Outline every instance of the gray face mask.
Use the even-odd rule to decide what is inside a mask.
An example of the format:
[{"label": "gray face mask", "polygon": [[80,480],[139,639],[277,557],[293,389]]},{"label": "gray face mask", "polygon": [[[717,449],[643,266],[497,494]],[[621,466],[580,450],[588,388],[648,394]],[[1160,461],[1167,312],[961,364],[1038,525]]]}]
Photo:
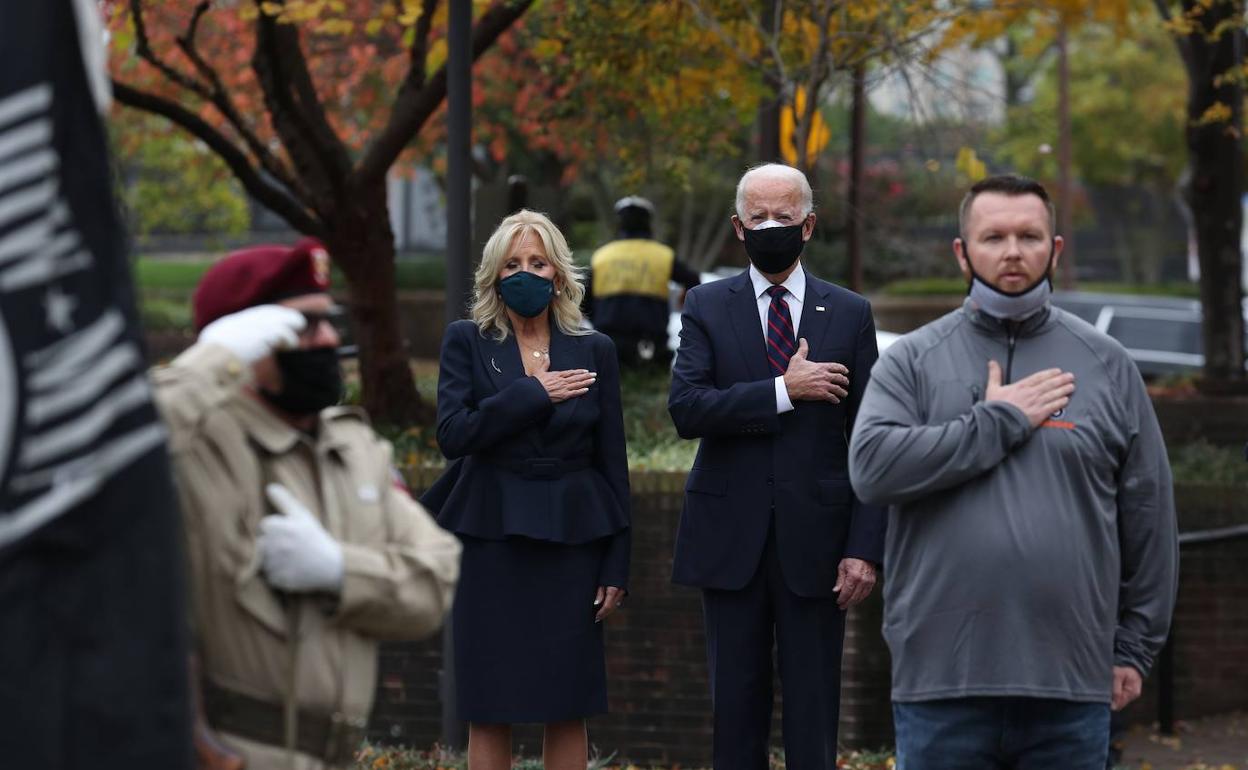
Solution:
[{"label": "gray face mask", "polygon": [[[981,278],[970,267],[972,278],[968,291],[968,295],[978,308],[987,315],[1004,320],[1021,321],[1041,310],[1052,294],[1050,275],[1056,246],[1052,243],[1049,258],[1044,273],[1036,283],[1017,292],[1006,292],[992,286]],[[968,245],[963,240],[963,251],[969,268],[971,264]]]}]

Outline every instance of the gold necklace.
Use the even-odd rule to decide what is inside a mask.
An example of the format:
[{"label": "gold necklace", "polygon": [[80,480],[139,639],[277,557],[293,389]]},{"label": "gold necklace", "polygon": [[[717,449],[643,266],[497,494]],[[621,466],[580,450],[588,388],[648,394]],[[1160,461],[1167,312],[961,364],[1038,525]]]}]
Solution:
[{"label": "gold necklace", "polygon": [[549,353],[547,348],[539,348],[535,347],[519,340],[517,335],[517,340],[521,346],[530,350],[533,358],[539,359],[543,357],[548,357]]}]

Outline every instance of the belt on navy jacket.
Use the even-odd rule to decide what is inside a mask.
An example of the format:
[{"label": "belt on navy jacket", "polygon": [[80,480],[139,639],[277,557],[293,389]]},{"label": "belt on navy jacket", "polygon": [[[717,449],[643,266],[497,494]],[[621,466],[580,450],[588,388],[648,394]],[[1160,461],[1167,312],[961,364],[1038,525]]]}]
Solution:
[{"label": "belt on navy jacket", "polygon": [[[282,705],[217,686],[204,680],[201,686],[205,714],[210,728],[279,748],[285,746],[285,713]],[[366,721],[350,719],[340,714],[326,715],[311,713],[299,708],[297,713],[295,750],[320,759],[333,767],[352,763],[356,751],[366,736]]]},{"label": "belt on navy jacket", "polygon": [[549,457],[533,457],[522,460],[494,458],[487,458],[488,463],[518,474],[527,479],[557,479],[570,472],[581,470],[591,467],[592,463],[589,457],[572,458],[568,459]]}]

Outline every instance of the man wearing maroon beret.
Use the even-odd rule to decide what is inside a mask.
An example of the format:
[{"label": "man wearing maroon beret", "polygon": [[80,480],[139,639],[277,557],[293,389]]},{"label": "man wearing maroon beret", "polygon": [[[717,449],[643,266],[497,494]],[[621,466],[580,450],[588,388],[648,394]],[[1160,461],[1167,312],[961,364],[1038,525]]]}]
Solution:
[{"label": "man wearing maroon beret", "polygon": [[329,258],[321,244],[307,238],[293,247],[263,246],[231,253],[206,272],[192,299],[198,342],[153,376],[158,404],[170,432],[170,446],[186,520],[192,615],[203,714],[217,737],[244,757],[248,770],[346,768],[362,738],[373,700],[379,640],[425,637],[440,625],[458,575],[459,544],[416,503],[393,485],[391,447],[371,430],[361,409],[336,405],[343,392],[337,353],[340,337],[328,320],[335,309],[329,293]]}]

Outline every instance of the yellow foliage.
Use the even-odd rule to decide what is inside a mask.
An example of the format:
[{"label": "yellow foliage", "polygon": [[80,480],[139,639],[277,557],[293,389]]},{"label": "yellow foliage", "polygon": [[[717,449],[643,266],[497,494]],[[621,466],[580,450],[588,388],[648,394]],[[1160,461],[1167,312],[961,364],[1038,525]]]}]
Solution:
[{"label": "yellow foliage", "polygon": [[[806,107],[806,91],[800,87],[795,90],[793,102],[785,104],[781,111],[779,125],[781,155],[789,165],[797,166],[797,144],[796,130],[800,117],[804,115]],[[813,166],[819,154],[829,141],[831,133],[820,112],[816,110],[810,127],[805,150],[805,167]]]},{"label": "yellow foliage", "polygon": [[1136,0],[1041,0],[1033,3],[994,3],[990,8],[978,9],[973,13],[963,13],[956,17],[937,46],[937,50],[946,50],[961,44],[976,46],[983,45],[999,38],[1015,25],[1026,25],[1032,29],[1031,41],[1041,46],[1053,37],[1062,24],[1070,31],[1089,23],[1110,25],[1125,33],[1131,22],[1132,9],[1137,5]]},{"label": "yellow foliage", "polygon": [[1183,37],[1191,35],[1195,31],[1196,26],[1192,18],[1185,15],[1177,15],[1162,23],[1169,32],[1177,36]]},{"label": "yellow foliage", "polygon": [[1202,126],[1230,121],[1232,114],[1232,109],[1226,104],[1219,101],[1209,106],[1199,119],[1195,120],[1195,125]]},{"label": "yellow foliage", "polygon": [[430,47],[426,60],[427,71],[433,72],[446,61],[448,53],[447,43],[445,38],[438,38]]},{"label": "yellow foliage", "polygon": [[972,148],[964,146],[957,153],[955,164],[958,171],[972,182],[977,182],[987,176],[987,168],[985,163],[977,157],[976,151]]},{"label": "yellow foliage", "polygon": [[318,31],[324,34],[331,35],[339,35],[343,36],[350,35],[354,31],[355,25],[352,21],[345,19],[327,19],[319,24]]},{"label": "yellow foliage", "polygon": [[413,26],[422,14],[422,7],[419,3],[412,0],[404,0],[403,7],[405,8],[399,18],[399,22],[405,26]]}]

